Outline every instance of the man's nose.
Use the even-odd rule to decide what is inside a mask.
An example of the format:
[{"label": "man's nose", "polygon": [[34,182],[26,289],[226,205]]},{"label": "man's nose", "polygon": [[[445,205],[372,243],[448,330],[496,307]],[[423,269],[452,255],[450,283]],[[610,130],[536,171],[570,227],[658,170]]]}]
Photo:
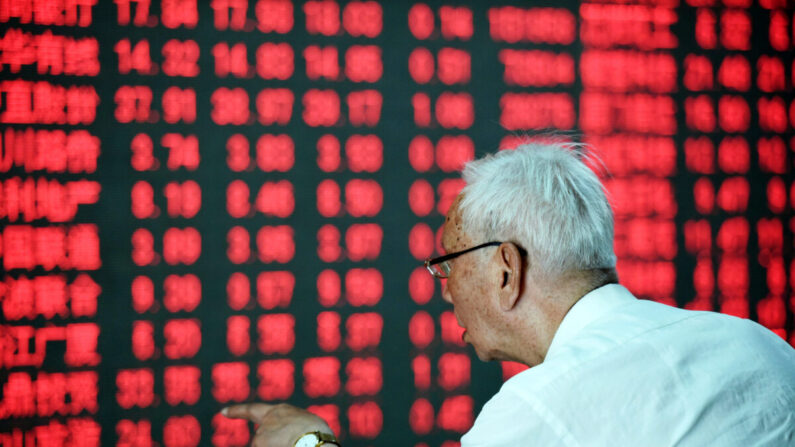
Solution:
[{"label": "man's nose", "polygon": [[449,279],[441,279],[442,294],[442,298],[447,302],[452,304],[452,296],[450,292],[450,290],[447,283]]}]

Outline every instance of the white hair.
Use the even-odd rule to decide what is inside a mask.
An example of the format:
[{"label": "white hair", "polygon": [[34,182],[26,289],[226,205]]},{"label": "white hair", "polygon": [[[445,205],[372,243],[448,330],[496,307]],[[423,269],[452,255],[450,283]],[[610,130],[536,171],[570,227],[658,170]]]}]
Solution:
[{"label": "white hair", "polygon": [[586,145],[562,142],[521,144],[514,150],[505,150],[465,164],[462,176],[466,183],[459,209],[467,232],[486,241],[494,240],[517,243],[528,252],[531,272],[547,278],[552,278],[569,271],[615,268],[616,258],[613,249],[613,215],[604,190],[597,176],[586,164],[584,159],[590,157]]}]

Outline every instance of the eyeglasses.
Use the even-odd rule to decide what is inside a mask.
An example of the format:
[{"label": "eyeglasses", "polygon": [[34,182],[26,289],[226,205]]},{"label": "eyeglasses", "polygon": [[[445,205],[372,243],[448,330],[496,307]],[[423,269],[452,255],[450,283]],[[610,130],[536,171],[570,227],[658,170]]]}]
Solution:
[{"label": "eyeglasses", "polygon": [[431,259],[432,258],[427,259],[424,263],[425,266],[434,277],[442,279],[448,278],[451,268],[450,261],[455,258],[462,255],[485,247],[501,245],[504,242],[495,241],[482,244],[460,251],[452,253],[439,257]]}]

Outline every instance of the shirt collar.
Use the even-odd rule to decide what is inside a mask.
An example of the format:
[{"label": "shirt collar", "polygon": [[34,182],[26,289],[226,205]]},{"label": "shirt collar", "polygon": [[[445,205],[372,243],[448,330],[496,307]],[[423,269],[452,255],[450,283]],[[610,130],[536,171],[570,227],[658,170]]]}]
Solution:
[{"label": "shirt collar", "polygon": [[577,335],[581,330],[591,323],[597,320],[621,304],[636,299],[626,288],[618,284],[608,284],[594,290],[585,295],[576,302],[564,317],[554,336],[547,353],[546,358],[548,358]]}]

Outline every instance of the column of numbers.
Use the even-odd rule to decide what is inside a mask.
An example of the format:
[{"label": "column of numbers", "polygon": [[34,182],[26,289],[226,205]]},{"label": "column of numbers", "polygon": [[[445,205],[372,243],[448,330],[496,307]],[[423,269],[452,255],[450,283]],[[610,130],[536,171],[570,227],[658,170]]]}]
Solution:
[{"label": "column of numbers", "polygon": [[[163,38],[122,37],[113,45],[117,70],[123,83],[114,92],[113,117],[120,126],[131,131],[129,164],[135,174],[130,190],[130,212],[136,226],[130,237],[134,276],[130,280],[131,307],[135,316],[131,325],[130,346],[132,357],[140,364],[116,372],[116,402],[127,417],[116,423],[117,445],[150,445],[161,436],[165,446],[196,446],[201,438],[201,427],[190,409],[200,401],[202,382],[201,371],[195,359],[202,346],[201,321],[192,314],[202,303],[202,280],[192,269],[202,255],[202,236],[192,220],[202,217],[202,188],[192,177],[200,167],[201,159],[199,141],[193,126],[197,119],[197,99],[192,79],[198,77],[200,48],[193,39],[170,38],[166,31]],[[116,3],[116,23],[127,35],[140,37],[139,28],[194,29],[198,22],[198,6],[194,0],[175,2],[161,2],[159,15],[151,9],[148,1]],[[161,405],[173,406],[176,411],[159,426],[138,409],[148,409]]]},{"label": "column of numbers", "polygon": [[[291,174],[295,166],[296,146],[286,127],[294,118],[294,94],[290,87],[294,72],[294,48],[289,42],[294,23],[293,3],[283,0],[261,0],[252,5],[242,2],[212,2],[214,28],[230,38],[214,43],[211,51],[213,70],[217,85],[210,96],[210,119],[224,130],[223,136],[226,167],[232,178],[225,186],[225,210],[230,222],[225,234],[226,257],[233,270],[226,280],[226,303],[231,312],[225,319],[225,343],[228,361],[212,364],[213,396],[219,404],[231,404],[255,399],[271,403],[291,399],[295,389],[296,366],[292,358],[296,337],[296,325],[293,300],[296,281],[294,270],[296,253],[295,232],[291,219],[295,211],[296,201]],[[213,417],[213,444],[218,445],[248,445],[251,429],[247,421],[226,418],[218,414]],[[256,46],[252,44],[252,36],[264,36],[264,41],[258,38]]]},{"label": "column of numbers", "polygon": [[[325,418],[339,436],[372,442],[378,438],[383,426],[383,415],[379,398],[383,385],[383,365],[380,354],[381,335],[384,328],[384,318],[375,310],[384,295],[384,279],[378,265],[384,233],[378,219],[384,206],[384,193],[381,185],[375,178],[384,166],[384,143],[376,132],[381,120],[383,96],[377,88],[384,72],[382,48],[378,45],[383,26],[381,6],[374,2],[353,2],[343,5],[333,2],[310,1],[303,5],[306,31],[312,42],[302,50],[305,74],[311,86],[302,97],[304,124],[312,129],[310,140],[314,142],[317,168],[321,178],[315,189],[315,202],[321,225],[316,231],[316,254],[323,267],[316,277],[317,298],[321,308],[316,317],[316,343],[322,355],[307,358],[303,363],[304,394],[320,400],[309,409]],[[339,35],[349,36],[350,45],[340,45]],[[328,398],[337,396],[337,403],[324,402]]]},{"label": "column of numbers", "polygon": [[[409,231],[407,240],[409,252],[418,263],[441,254],[441,227],[436,227],[464,185],[459,176],[464,164],[474,158],[475,144],[468,132],[475,120],[475,102],[469,90],[474,56],[465,46],[474,34],[473,10],[467,7],[445,6],[434,8],[422,3],[411,5],[407,18],[413,44],[406,64],[416,92],[411,95],[412,116],[417,134],[411,139],[407,152],[409,162],[417,176],[408,189],[407,199],[410,208],[419,221]],[[409,425],[418,438],[427,440],[416,445],[423,446],[432,441],[431,434],[442,439],[442,445],[454,445],[458,437],[469,429],[474,419],[474,401],[468,393],[471,379],[471,358],[462,339],[463,329],[459,327],[455,316],[446,303],[432,301],[438,281],[430,275],[424,267],[416,267],[408,277],[409,294],[417,306],[409,321],[408,334],[413,346],[410,366],[416,394],[409,411]],[[437,387],[443,391],[437,398],[432,391]]]},{"label": "column of numbers", "polygon": [[[674,263],[678,250],[674,218],[678,211],[671,177],[675,174],[677,152],[673,137],[677,131],[676,108],[672,95],[676,90],[677,64],[670,51],[679,44],[671,29],[679,20],[674,9],[666,6],[630,6],[590,3],[579,6],[581,22],[580,36],[585,48],[580,58],[579,71],[583,86],[580,101],[579,123],[586,136],[586,142],[590,143],[604,162],[604,170],[597,166],[609,195],[615,218],[614,248],[618,259],[617,269],[621,280],[635,295],[675,305],[676,270]],[[620,32],[615,21],[624,14],[637,32],[630,34]],[[607,27],[615,32],[599,32]]]}]

